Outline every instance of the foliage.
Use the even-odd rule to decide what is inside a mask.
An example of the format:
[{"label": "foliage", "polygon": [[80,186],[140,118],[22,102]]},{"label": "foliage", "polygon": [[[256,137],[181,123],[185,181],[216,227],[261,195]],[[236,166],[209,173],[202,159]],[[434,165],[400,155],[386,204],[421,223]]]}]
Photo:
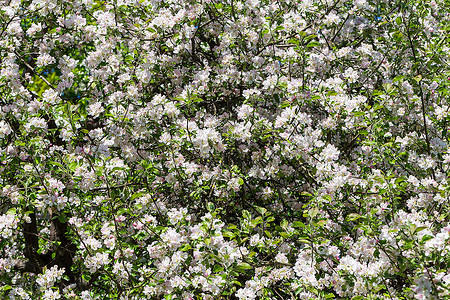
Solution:
[{"label": "foliage", "polygon": [[182,1],[138,0],[0,0],[0,294],[9,299],[450,299],[449,150],[448,146],[449,94],[449,1],[317,0],[186,0]]}]

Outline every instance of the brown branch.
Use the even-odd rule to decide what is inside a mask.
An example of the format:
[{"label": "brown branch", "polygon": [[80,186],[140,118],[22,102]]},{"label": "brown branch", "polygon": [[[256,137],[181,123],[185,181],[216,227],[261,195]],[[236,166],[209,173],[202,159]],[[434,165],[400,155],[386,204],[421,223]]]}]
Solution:
[{"label": "brown branch", "polygon": [[31,66],[27,63],[21,55],[16,51],[14,51],[15,54],[27,68],[40,78],[43,81],[51,88],[54,90],[55,90],[55,87],[44,77],[39,73]]}]

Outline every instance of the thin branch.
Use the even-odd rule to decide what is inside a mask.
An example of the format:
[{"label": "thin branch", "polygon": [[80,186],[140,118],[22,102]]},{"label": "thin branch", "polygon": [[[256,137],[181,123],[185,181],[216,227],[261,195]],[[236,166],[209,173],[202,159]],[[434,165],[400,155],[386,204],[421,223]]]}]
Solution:
[{"label": "thin branch", "polygon": [[15,54],[27,68],[31,71],[36,75],[50,87],[54,90],[56,90],[56,88],[44,77],[39,73],[31,66],[27,63],[21,55],[16,51],[14,51]]}]

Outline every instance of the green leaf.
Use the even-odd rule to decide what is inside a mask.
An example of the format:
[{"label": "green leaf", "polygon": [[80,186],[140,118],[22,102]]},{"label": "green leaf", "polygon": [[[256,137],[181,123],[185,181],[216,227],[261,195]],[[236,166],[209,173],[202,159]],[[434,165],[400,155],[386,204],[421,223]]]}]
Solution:
[{"label": "green leaf", "polygon": [[221,266],[216,264],[215,266],[214,264],[213,272],[216,273],[223,271],[225,269]]},{"label": "green leaf", "polygon": [[315,207],[313,208],[308,211],[308,215],[310,218],[314,218],[317,215],[319,211],[318,207]]},{"label": "green leaf", "polygon": [[315,223],[316,226],[319,227],[323,227],[327,222],[328,221],[324,219],[322,220],[321,220]]},{"label": "green leaf", "polygon": [[243,210],[242,213],[242,214],[244,218],[249,220],[250,218],[251,220],[251,216],[250,214],[247,210]]},{"label": "green leaf", "polygon": [[403,36],[403,35],[404,34],[399,31],[398,31],[394,33],[393,36],[396,41],[401,41]]},{"label": "green leaf", "polygon": [[2,287],[3,292],[4,291],[7,291],[11,289],[12,289],[12,287],[8,285],[6,285]]},{"label": "green leaf", "polygon": [[130,198],[131,201],[142,196],[144,193],[142,192],[136,192],[138,193],[134,193]]},{"label": "green leaf", "polygon": [[295,227],[307,228],[306,227],[306,225],[300,221],[294,221],[292,226]]},{"label": "green leaf", "polygon": [[238,182],[239,185],[243,185],[244,184],[244,180],[241,178],[239,178],[237,182]]},{"label": "green leaf", "polygon": [[256,207],[256,209],[258,212],[259,213],[262,215],[266,215],[265,214],[267,211],[267,209],[262,207]]},{"label": "green leaf", "polygon": [[400,177],[395,180],[395,184],[398,184],[402,182],[405,182],[405,178],[401,177]]},{"label": "green leaf", "polygon": [[360,130],[359,133],[360,134],[366,136],[369,134],[368,131],[363,129],[364,130]]},{"label": "green leaf", "polygon": [[289,234],[285,232],[280,232],[280,236],[284,238],[289,238]]},{"label": "green leaf", "polygon": [[287,42],[287,43],[292,44],[299,45],[300,43],[298,39],[294,38],[290,38]]},{"label": "green leaf", "polygon": [[384,107],[383,106],[377,103],[377,104],[374,105],[373,110],[375,111],[380,109]]},{"label": "green leaf", "polygon": [[240,286],[243,286],[241,285],[243,284],[238,281],[232,281],[232,284]]},{"label": "green leaf", "polygon": [[187,251],[193,248],[188,244],[185,244],[178,249],[181,251]]},{"label": "green leaf", "polygon": [[269,223],[275,221],[275,218],[272,216],[271,216],[267,218],[266,221],[267,222]]},{"label": "green leaf", "polygon": [[229,238],[234,238],[235,236],[236,235],[232,232],[230,231],[226,231],[222,233],[223,236]]},{"label": "green leaf", "polygon": [[261,223],[262,223],[262,218],[260,217],[258,217],[254,219],[251,221],[251,224],[255,225],[255,226]]},{"label": "green leaf", "polygon": [[67,219],[65,215],[66,214],[62,214],[58,216],[58,220],[62,223],[67,223]]},{"label": "green leaf", "polygon": [[313,195],[311,193],[304,191],[303,191],[299,194],[302,196],[308,197],[312,197]]},{"label": "green leaf", "polygon": [[53,161],[50,161],[49,164],[60,167],[60,168],[64,169],[64,167],[61,163]]},{"label": "green leaf", "polygon": [[396,82],[401,80],[404,80],[402,79],[406,77],[403,75],[399,75],[401,76],[396,76],[393,80],[393,82]]},{"label": "green leaf", "polygon": [[310,236],[304,235],[300,235],[297,240],[298,241],[302,243],[310,244],[308,243],[312,240],[308,237]]},{"label": "green leaf", "polygon": [[283,108],[287,107],[291,105],[291,102],[287,101],[283,101],[280,105],[280,106],[278,107]]},{"label": "green leaf", "polygon": [[315,47],[320,46],[320,43],[316,41],[312,41],[307,44],[307,48],[311,48]]},{"label": "green leaf", "polygon": [[414,233],[417,233],[421,231],[429,228],[430,227],[422,226],[424,227],[421,226],[419,227],[418,227],[414,229]]},{"label": "green leaf", "polygon": [[330,201],[332,200],[331,195],[324,195],[322,198],[323,200]]},{"label": "green leaf", "polygon": [[349,214],[346,218],[346,221],[354,221],[360,219],[358,218],[362,218],[362,216],[358,214],[354,213]]},{"label": "green leaf", "polygon": [[404,250],[408,250],[413,248],[414,247],[414,243],[411,241],[407,241],[409,242],[404,242],[403,246],[402,244],[402,249]]},{"label": "green leaf", "polygon": [[90,281],[91,280],[91,276],[88,274],[82,274],[82,278],[86,281]]},{"label": "green leaf", "polygon": [[236,267],[236,271],[242,273],[246,272],[246,270],[248,270],[252,269],[252,266],[250,264],[243,262],[239,263],[238,263]]}]

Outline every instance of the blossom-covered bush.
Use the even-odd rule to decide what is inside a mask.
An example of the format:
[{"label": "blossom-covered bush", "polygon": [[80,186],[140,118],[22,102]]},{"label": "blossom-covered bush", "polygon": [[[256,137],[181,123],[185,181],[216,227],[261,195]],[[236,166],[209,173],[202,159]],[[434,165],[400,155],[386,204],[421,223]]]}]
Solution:
[{"label": "blossom-covered bush", "polygon": [[0,294],[7,299],[450,299],[450,183],[447,179],[450,163],[448,139],[450,62],[449,33],[450,2],[446,0],[429,1],[343,0],[176,0],[0,0]]}]

